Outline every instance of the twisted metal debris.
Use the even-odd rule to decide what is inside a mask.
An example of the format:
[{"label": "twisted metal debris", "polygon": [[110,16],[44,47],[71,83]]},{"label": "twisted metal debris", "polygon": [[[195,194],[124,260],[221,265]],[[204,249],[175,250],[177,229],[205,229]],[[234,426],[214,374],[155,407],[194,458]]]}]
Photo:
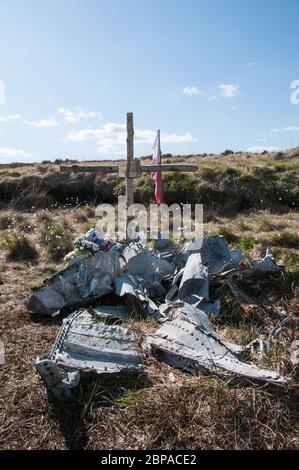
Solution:
[{"label": "twisted metal debris", "polygon": [[[73,312],[65,319],[57,337],[51,353],[47,357],[36,360],[36,366],[44,381],[48,390],[56,396],[68,394],[79,382],[81,374],[117,374],[123,371],[142,372],[148,353],[173,366],[194,373],[201,371],[230,374],[279,385],[285,384],[287,380],[274,371],[263,369],[253,364],[242,362],[238,357],[242,347],[224,341],[218,336],[209,319],[212,315],[221,315],[221,303],[219,291],[212,302],[210,298],[210,287],[219,281],[227,285],[233,295],[240,304],[254,305],[255,301],[241,291],[235,282],[241,271],[239,263],[243,256],[240,250],[230,250],[224,236],[204,237],[202,248],[192,252],[189,245],[180,250],[169,241],[158,240],[153,250],[146,249],[140,242],[132,242],[119,245],[111,244],[107,250],[81,255],[70,262],[66,268],[45,281],[45,287],[31,296],[27,302],[28,309],[37,314],[54,316],[69,309]],[[155,334],[142,336],[119,325],[108,325],[100,322],[126,322],[129,315],[122,303],[122,298],[127,296],[135,298],[144,314],[155,318],[159,326]],[[250,260],[252,268],[242,275],[274,273],[280,272],[281,268],[276,264],[272,251],[268,250],[263,260]],[[115,305],[101,305],[107,294],[113,295]]]}]

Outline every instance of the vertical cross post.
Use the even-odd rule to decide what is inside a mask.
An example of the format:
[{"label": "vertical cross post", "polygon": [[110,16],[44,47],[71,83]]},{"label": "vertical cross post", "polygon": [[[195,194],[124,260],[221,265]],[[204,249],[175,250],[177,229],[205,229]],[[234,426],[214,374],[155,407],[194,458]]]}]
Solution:
[{"label": "vertical cross post", "polygon": [[127,113],[127,158],[126,181],[126,199],[127,207],[134,203],[134,190],[132,174],[131,168],[132,166],[132,162],[134,158],[134,130],[133,117],[133,113]]}]

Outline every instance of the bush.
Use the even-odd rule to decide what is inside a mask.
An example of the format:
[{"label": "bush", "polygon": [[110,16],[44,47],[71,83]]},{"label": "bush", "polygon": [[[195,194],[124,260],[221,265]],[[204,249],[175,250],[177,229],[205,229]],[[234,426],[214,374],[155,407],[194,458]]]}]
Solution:
[{"label": "bush", "polygon": [[226,156],[234,154],[234,151],[229,149],[228,149],[221,153],[222,156]]},{"label": "bush", "polygon": [[3,246],[7,252],[7,261],[28,261],[35,262],[38,257],[38,252],[33,244],[30,239],[23,234],[13,234],[7,237],[6,237],[3,243]]}]

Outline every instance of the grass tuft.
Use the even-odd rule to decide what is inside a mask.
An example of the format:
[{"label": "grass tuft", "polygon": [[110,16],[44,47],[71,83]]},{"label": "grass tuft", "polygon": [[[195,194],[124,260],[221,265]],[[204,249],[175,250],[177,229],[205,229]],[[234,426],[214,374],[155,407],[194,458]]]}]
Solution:
[{"label": "grass tuft", "polygon": [[245,252],[251,249],[260,242],[254,237],[252,236],[247,236],[245,237],[241,237],[238,242],[239,247]]},{"label": "grass tuft", "polygon": [[250,226],[243,221],[240,221],[238,225],[240,231],[243,232],[250,231]]},{"label": "grass tuft", "polygon": [[1,217],[0,215],[0,230],[5,230],[11,227],[13,223],[12,218],[10,216],[6,215],[2,215]]},{"label": "grass tuft", "polygon": [[299,248],[299,235],[296,233],[285,231],[284,232],[275,234],[272,236],[270,240],[272,244],[278,246],[286,248]]},{"label": "grass tuft", "polygon": [[38,252],[35,246],[28,237],[23,234],[13,234],[6,237],[3,243],[3,247],[7,252],[7,261],[28,261],[35,262],[38,257]]},{"label": "grass tuft", "polygon": [[238,242],[239,238],[239,237],[232,232],[232,230],[224,226],[219,228],[219,235],[221,235],[225,237],[228,243],[234,243]]},{"label": "grass tuft", "polygon": [[49,226],[47,225],[43,227],[41,234],[42,243],[46,246],[46,250],[49,258],[54,261],[60,261],[68,253],[73,250],[73,234],[69,225],[65,222],[61,223],[55,223]]}]

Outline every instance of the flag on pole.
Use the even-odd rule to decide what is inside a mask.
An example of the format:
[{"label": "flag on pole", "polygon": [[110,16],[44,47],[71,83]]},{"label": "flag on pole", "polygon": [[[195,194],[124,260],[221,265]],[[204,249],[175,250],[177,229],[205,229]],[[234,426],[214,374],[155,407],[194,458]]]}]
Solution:
[{"label": "flag on pole", "polygon": [[[156,171],[152,172],[152,177],[155,182],[155,195],[156,203],[160,205],[163,201],[162,177],[162,172],[160,171]],[[152,161],[153,165],[159,165],[161,162],[161,158],[160,137],[160,130],[158,130],[154,146],[153,147],[153,156]]]}]

